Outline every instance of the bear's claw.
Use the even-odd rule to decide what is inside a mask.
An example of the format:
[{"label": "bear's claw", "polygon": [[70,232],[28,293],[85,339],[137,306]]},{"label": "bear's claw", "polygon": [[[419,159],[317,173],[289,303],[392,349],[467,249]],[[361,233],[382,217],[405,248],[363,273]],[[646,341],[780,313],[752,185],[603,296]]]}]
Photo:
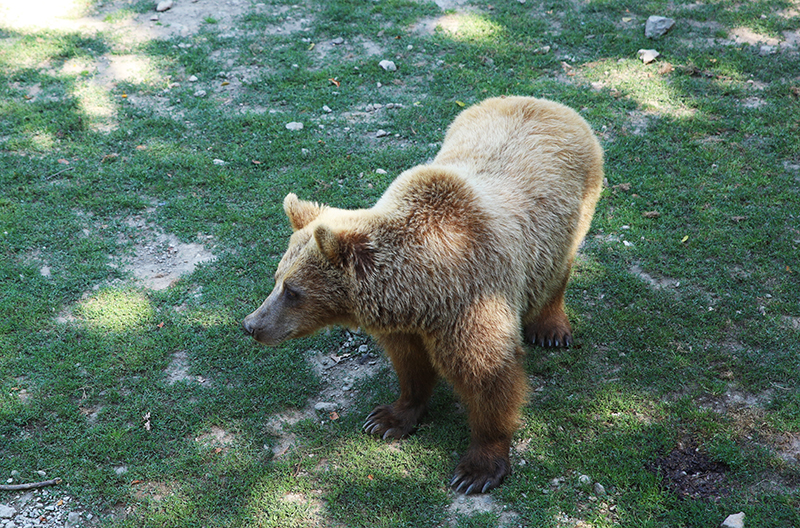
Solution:
[{"label": "bear's claw", "polygon": [[363,430],[368,434],[381,436],[383,440],[394,438],[401,439],[414,430],[415,422],[411,423],[407,420],[403,420],[403,415],[396,412],[392,406],[378,406],[368,415],[363,426]]},{"label": "bear's claw", "polygon": [[466,495],[474,493],[484,493],[502,484],[505,477],[510,471],[508,461],[502,458],[497,458],[490,460],[477,460],[467,455],[457,467],[454,476],[449,485],[457,492],[462,492]]}]

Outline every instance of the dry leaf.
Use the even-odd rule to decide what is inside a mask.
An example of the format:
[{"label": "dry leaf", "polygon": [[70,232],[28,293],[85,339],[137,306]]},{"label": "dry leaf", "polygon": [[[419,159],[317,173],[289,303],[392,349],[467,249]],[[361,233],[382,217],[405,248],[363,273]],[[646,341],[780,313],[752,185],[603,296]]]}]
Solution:
[{"label": "dry leaf", "polygon": [[689,238],[689,236],[688,235],[684,236],[681,240],[681,243],[685,243]]},{"label": "dry leaf", "polygon": [[373,480],[373,475],[369,474],[367,478],[370,480]]},{"label": "dry leaf", "polygon": [[329,78],[329,81],[337,87],[337,88],[340,87],[340,81],[339,81],[334,78]]},{"label": "dry leaf", "polygon": [[230,84],[230,82],[228,81],[223,81],[221,84],[221,86],[226,86]]},{"label": "dry leaf", "polygon": [[457,100],[454,102],[460,107],[464,107],[467,105],[464,102]]},{"label": "dry leaf", "polygon": [[222,452],[222,448],[218,447],[214,449],[214,453],[217,454],[221,453]]},{"label": "dry leaf", "polygon": [[69,165],[70,162],[68,160],[64,159],[60,159],[56,161],[60,164],[64,164]]},{"label": "dry leaf", "polygon": [[131,483],[131,485],[137,485],[142,483],[142,481],[137,479],[138,480],[133,480]]},{"label": "dry leaf", "polygon": [[163,328],[165,324],[164,322],[160,322],[157,326],[157,328],[161,329],[162,328]]},{"label": "dry leaf", "polygon": [[334,421],[339,419],[339,416],[337,412],[335,411],[334,411],[330,413],[329,417],[331,421]]},{"label": "dry leaf", "polygon": [[655,218],[659,218],[661,215],[661,213],[657,211],[647,211],[642,213],[642,217],[651,219]]},{"label": "dry leaf", "polygon": [[116,160],[119,156],[119,154],[115,153],[111,153],[106,155],[101,159],[101,163],[111,162],[116,161]]},{"label": "dry leaf", "polygon": [[135,147],[137,151],[138,150],[145,150],[146,148],[146,146],[144,145],[139,145]]},{"label": "dry leaf", "polygon": [[748,217],[746,216],[733,216],[732,215],[731,220],[737,223],[748,219]]},{"label": "dry leaf", "polygon": [[615,185],[614,184],[613,189],[623,191],[625,192],[630,191],[631,187],[631,183],[620,183],[622,184]]}]

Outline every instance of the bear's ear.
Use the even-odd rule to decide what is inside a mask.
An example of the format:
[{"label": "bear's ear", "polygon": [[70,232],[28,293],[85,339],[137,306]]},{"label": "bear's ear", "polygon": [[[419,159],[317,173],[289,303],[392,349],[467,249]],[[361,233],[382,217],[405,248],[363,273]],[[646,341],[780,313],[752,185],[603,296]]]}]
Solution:
[{"label": "bear's ear", "polygon": [[358,279],[364,279],[374,266],[374,253],[372,245],[368,236],[357,232],[346,232],[334,233],[328,225],[321,224],[314,229],[314,237],[323,256],[333,265],[338,268],[351,267]]},{"label": "bear's ear", "polygon": [[295,193],[290,193],[285,197],[283,206],[286,214],[289,219],[294,231],[300,230],[317,218],[322,211],[323,207],[314,202],[304,201],[299,200]]}]

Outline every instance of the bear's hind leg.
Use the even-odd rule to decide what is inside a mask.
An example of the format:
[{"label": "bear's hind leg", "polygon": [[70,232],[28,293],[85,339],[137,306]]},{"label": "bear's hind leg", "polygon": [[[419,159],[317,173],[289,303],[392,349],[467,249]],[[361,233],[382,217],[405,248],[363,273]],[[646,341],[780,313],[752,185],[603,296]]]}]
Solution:
[{"label": "bear's hind leg", "polygon": [[564,295],[569,275],[569,268],[562,284],[546,305],[537,312],[528,314],[523,318],[524,334],[526,342],[544,347],[570,347],[572,343],[571,325],[565,312]]},{"label": "bear's hind leg", "polygon": [[391,359],[398,377],[401,393],[399,399],[392,404],[378,406],[368,416],[363,427],[366,433],[380,436],[384,439],[391,438],[401,438],[412,432],[425,411],[437,378],[436,372],[430,361],[424,345],[420,337],[412,334],[393,334],[376,337]]}]

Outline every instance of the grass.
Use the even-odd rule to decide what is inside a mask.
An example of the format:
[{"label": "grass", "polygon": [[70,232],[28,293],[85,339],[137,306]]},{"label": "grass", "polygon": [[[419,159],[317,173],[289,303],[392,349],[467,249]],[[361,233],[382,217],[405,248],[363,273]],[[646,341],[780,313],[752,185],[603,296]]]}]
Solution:
[{"label": "grass", "polygon": [[[800,250],[800,60],[797,46],[780,47],[784,33],[800,29],[799,4],[787,0],[635,2],[621,0],[475,3],[442,11],[433,2],[316,0],[296,4],[271,1],[246,7],[231,26],[217,13],[200,17],[197,32],[161,40],[125,40],[113,26],[150,16],[147,2],[80,6],[107,24],[92,34],[73,29],[0,27],[0,476],[20,471],[19,481],[38,481],[37,469],[62,477],[73,494],[102,526],[573,526],[682,527],[719,525],[728,514],[744,511],[749,526],[800,526],[800,472],[795,445],[800,437]],[[566,350],[530,349],[526,365],[534,388],[512,451],[513,473],[491,497],[490,508],[474,512],[445,486],[468,437],[465,415],[447,386],[440,386],[418,434],[390,445],[360,434],[360,422],[373,406],[393,399],[397,385],[388,367],[357,381],[336,416],[292,413],[330,393],[334,382],[312,370],[312,350],[337,354],[352,337],[378,355],[369,339],[336,329],[274,349],[261,349],[241,334],[238,322],[265,297],[290,231],[280,205],[287,192],[341,207],[369,207],[399,172],[434,156],[447,126],[464,106],[507,93],[556,99],[580,111],[598,133],[605,149],[607,184],[567,295],[577,346]],[[138,216],[153,230],[211,247],[216,257],[162,291],[147,290],[124,264],[133,260],[143,233],[129,221]],[[682,498],[651,468],[684,443],[725,469],[725,481],[705,498]],[[656,41],[644,38],[643,22],[655,13],[677,18],[676,28]],[[136,64],[139,68],[105,83],[98,64]],[[660,60],[645,66],[635,56],[640,48],[657,48]],[[347,372],[367,356],[355,351],[338,369]],[[185,378],[171,381],[177,358],[185,358]],[[398,72],[386,72],[377,65],[383,57],[397,62]],[[581,474],[604,486],[605,495],[580,481]],[[732,35],[743,28],[758,38],[736,41]],[[299,132],[284,128],[291,120],[305,123]],[[400,105],[367,112],[372,103]]]}]

